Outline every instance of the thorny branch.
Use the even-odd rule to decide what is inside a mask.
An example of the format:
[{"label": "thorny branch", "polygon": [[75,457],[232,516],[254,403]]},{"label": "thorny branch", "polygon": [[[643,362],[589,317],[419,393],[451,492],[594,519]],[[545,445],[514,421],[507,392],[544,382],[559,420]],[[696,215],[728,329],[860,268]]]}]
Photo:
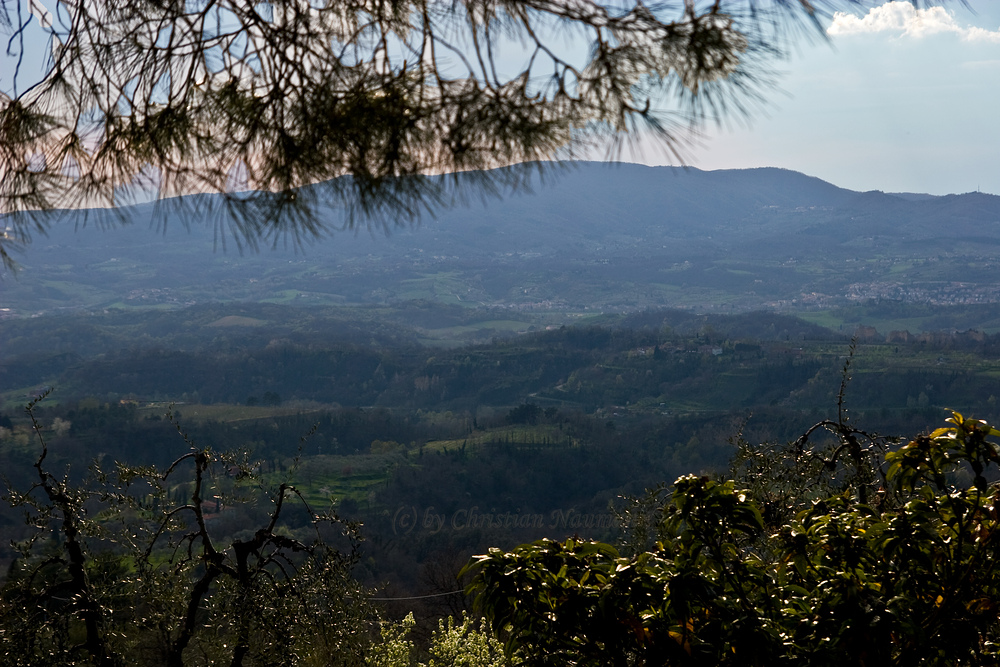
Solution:
[{"label": "thorny branch", "polygon": [[[296,487],[286,481],[271,492],[243,456],[219,454],[197,446],[170,417],[189,449],[164,470],[116,463],[116,475],[107,475],[95,467],[96,478],[78,488],[49,472],[49,448],[34,410],[39,398],[26,408],[41,448],[34,465],[38,480],[26,494],[10,490],[10,502],[34,508],[36,514],[28,517],[42,539],[30,539],[19,546],[22,557],[12,567],[8,593],[22,595],[27,614],[40,620],[25,631],[25,643],[53,658],[111,666],[129,663],[130,645],[122,639],[154,627],[161,640],[157,661],[170,665],[188,665],[194,652],[202,652],[217,639],[232,665],[269,663],[268,651],[281,651],[299,635],[318,632],[317,645],[335,647],[326,634],[352,630],[325,628],[312,609],[341,605],[356,607],[363,614],[365,596],[358,593],[348,571],[358,558],[357,526],[340,520],[335,514],[315,514]],[[204,502],[209,485],[217,486],[225,504],[238,499],[237,488],[248,483],[268,493],[273,504],[251,539],[223,538]],[[315,539],[309,544],[289,530],[286,517],[292,497],[310,515]],[[349,551],[343,552],[325,541],[319,525],[339,525],[348,539]],[[272,617],[291,613],[300,618],[296,629],[275,627]],[[120,569],[110,590],[107,581],[90,581],[107,566]],[[45,553],[50,536],[58,536],[60,554]],[[90,520],[85,505],[91,498],[100,511]],[[174,491],[182,492],[187,498],[174,505]],[[31,663],[31,651],[22,658]]]}]

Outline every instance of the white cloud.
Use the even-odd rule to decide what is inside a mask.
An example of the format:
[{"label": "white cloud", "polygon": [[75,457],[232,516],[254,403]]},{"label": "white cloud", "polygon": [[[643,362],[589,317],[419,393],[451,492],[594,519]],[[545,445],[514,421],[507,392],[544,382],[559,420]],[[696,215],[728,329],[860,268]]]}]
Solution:
[{"label": "white cloud", "polygon": [[971,41],[987,41],[995,43],[1000,43],[1000,30],[995,31],[991,31],[978,27],[968,27],[963,33],[964,38]]},{"label": "white cloud", "polygon": [[901,36],[919,38],[930,35],[945,33],[955,34],[968,41],[984,41],[1000,43],[1000,30],[993,31],[974,26],[962,26],[957,23],[953,14],[942,7],[915,8],[909,1],[892,1],[871,9],[862,17],[836,11],[827,33],[832,36],[881,33],[893,33]]}]

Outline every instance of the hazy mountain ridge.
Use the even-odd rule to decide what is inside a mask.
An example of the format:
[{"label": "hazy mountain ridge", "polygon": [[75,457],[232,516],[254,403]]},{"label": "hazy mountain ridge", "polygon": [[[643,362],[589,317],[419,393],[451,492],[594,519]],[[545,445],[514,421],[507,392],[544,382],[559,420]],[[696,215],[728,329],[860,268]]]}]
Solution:
[{"label": "hazy mountain ridge", "polygon": [[[854,286],[890,278],[900,284],[963,281],[969,266],[977,265],[974,281],[995,281],[992,268],[1000,254],[1000,197],[980,193],[940,196],[851,191],[793,171],[774,168],[717,171],[624,164],[581,163],[557,172],[555,182],[542,186],[536,177],[527,190],[499,200],[447,209],[415,226],[394,228],[388,236],[377,229],[342,230],[302,249],[279,237],[275,248],[239,255],[231,239],[221,253],[215,226],[201,219],[187,220],[164,204],[165,233],[150,228],[151,205],[122,211],[133,224],[110,230],[76,227],[84,214],[71,214],[26,250],[21,277],[5,280],[3,305],[20,315],[62,308],[173,306],[221,300],[340,304],[388,303],[417,299],[517,308],[626,309],[654,306],[753,308],[787,305],[814,294],[842,302],[879,288]],[[342,211],[322,210],[334,229],[343,224]],[[950,298],[931,289],[938,301]]]}]

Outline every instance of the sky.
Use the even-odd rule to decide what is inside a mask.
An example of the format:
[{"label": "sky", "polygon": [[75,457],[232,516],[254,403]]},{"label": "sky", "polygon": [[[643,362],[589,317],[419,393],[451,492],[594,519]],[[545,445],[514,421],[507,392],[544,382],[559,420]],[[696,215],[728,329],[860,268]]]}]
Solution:
[{"label": "sky", "polygon": [[[995,0],[969,0],[969,10],[954,1],[942,7],[918,10],[909,2],[882,2],[854,15],[837,14],[827,31],[829,43],[803,44],[791,59],[780,64],[779,90],[772,93],[764,113],[747,126],[707,127],[706,138],[688,154],[688,164],[703,170],[771,166],[796,170],[853,190],[942,194],[982,191],[1000,195],[1000,3]],[[650,164],[671,164],[667,157],[646,153],[644,161]]]},{"label": "sky", "polygon": [[[732,119],[722,127],[708,126],[699,142],[685,153],[686,163],[702,170],[770,166],[796,170],[850,189],[943,194],[977,191],[1000,194],[1000,0],[945,1],[941,6],[917,9],[909,2],[870,0],[855,14],[836,14],[827,31],[828,39],[799,44],[790,59],[779,62],[778,88],[769,93],[764,109],[748,122]],[[648,145],[643,151],[622,158],[654,164],[678,164],[669,154]],[[39,68],[44,39],[29,40],[25,69]],[[13,69],[13,59],[0,57],[0,90],[8,89]],[[25,0],[41,16],[41,0]]]}]

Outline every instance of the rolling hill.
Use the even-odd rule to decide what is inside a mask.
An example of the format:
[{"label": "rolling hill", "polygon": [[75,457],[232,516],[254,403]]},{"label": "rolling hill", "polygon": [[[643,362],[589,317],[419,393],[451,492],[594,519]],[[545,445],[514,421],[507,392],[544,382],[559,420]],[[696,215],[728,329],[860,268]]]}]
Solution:
[{"label": "rolling hill", "polygon": [[19,258],[23,269],[17,277],[5,276],[1,306],[8,317],[64,310],[179,306],[210,301],[259,301],[279,303],[374,306],[417,300],[518,310],[619,311],[662,305],[703,310],[794,309],[836,306],[867,299],[885,298],[933,303],[1000,301],[1000,197],[978,193],[942,196],[850,191],[796,172],[772,168],[715,171],[620,164],[581,163],[556,172],[557,178],[544,186],[536,179],[526,189],[503,198],[443,210],[414,226],[391,226],[388,236],[378,229],[343,229],[343,212],[331,207],[320,212],[330,225],[326,238],[299,248],[285,236],[259,253],[239,253],[224,225],[167,202],[155,214],[149,204],[122,211],[125,226],[85,224],[82,212],[65,214]]}]

